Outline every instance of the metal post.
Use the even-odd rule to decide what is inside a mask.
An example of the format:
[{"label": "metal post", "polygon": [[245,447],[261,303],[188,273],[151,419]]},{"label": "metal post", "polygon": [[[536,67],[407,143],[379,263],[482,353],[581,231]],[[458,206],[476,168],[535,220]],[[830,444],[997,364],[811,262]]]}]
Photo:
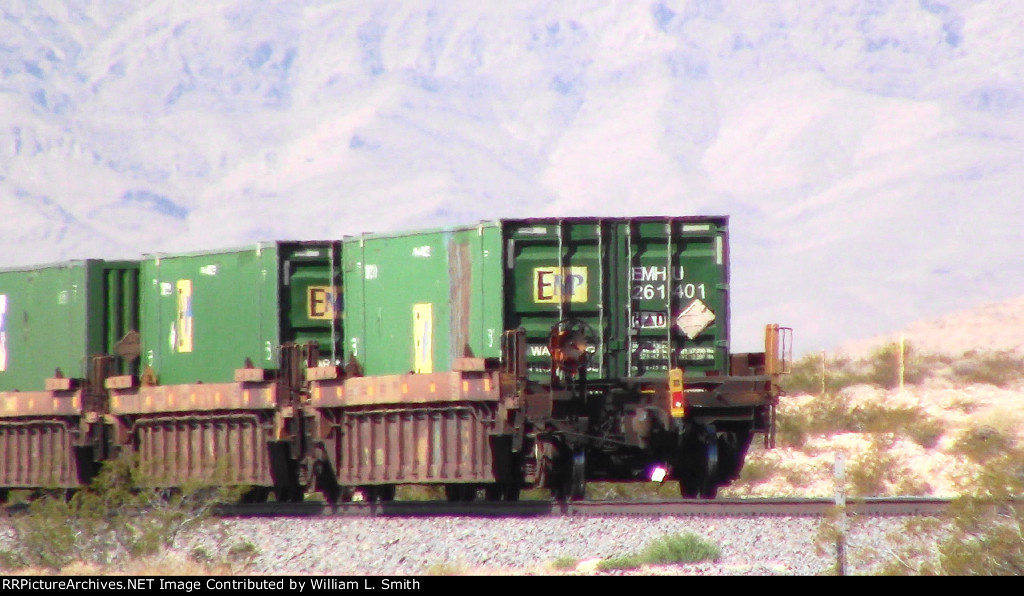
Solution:
[{"label": "metal post", "polygon": [[898,354],[898,384],[900,393],[904,390],[905,368],[905,338],[902,334],[899,339]]},{"label": "metal post", "polygon": [[835,505],[838,511],[836,544],[837,564],[837,575],[846,576],[846,536],[847,530],[845,480],[845,453],[840,452],[835,455],[834,471],[835,493]]},{"label": "metal post", "polygon": [[822,349],[821,356],[821,393],[822,397],[825,393],[826,387],[826,351]]}]

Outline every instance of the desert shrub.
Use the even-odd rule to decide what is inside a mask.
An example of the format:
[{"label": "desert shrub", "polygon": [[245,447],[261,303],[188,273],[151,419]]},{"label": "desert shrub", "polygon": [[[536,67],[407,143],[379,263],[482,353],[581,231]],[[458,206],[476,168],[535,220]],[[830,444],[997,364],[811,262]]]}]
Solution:
[{"label": "desert shrub", "polygon": [[767,460],[762,457],[756,458],[748,458],[745,463],[740,476],[740,481],[749,484],[754,484],[769,479],[777,473],[779,466],[777,462]]},{"label": "desert shrub", "polygon": [[923,517],[925,518],[911,518],[903,523],[898,530],[888,533],[885,547],[865,553],[864,568],[870,568],[873,575],[901,576],[932,575],[937,574],[938,545],[948,537],[948,523],[939,518]]},{"label": "desert shrub", "polygon": [[974,530],[959,527],[959,539],[947,541],[940,546],[940,555],[941,573],[949,575],[996,575],[1019,576],[1024,574],[1024,516],[1017,510],[1010,507],[999,508],[989,505],[980,515],[985,521],[984,526]]},{"label": "desert shrub", "polygon": [[[899,344],[888,344],[875,351],[867,361],[867,370],[863,378],[864,382],[888,389],[896,388],[899,384]],[[917,384],[926,379],[930,370],[925,359],[917,358],[912,347],[909,343],[905,343],[903,358],[903,375],[905,384]]]},{"label": "desert shrub", "polygon": [[857,367],[848,357],[825,357],[824,368],[822,361],[822,355],[809,354],[794,363],[791,374],[782,377],[781,382],[783,389],[789,394],[821,394],[824,387],[824,393],[836,393],[845,388],[862,382],[862,374],[858,372]]},{"label": "desert shrub", "polygon": [[[887,534],[885,543],[879,547],[873,539],[866,544],[857,539],[857,526],[862,523],[872,523],[857,516],[845,515],[842,508],[833,507],[823,517],[818,527],[814,541],[817,554],[824,556],[838,556],[837,544],[845,537],[846,573],[850,575],[868,573],[875,575],[918,575],[935,574],[938,557],[938,544],[949,536],[948,523],[939,518],[927,517],[913,517],[902,523],[899,529]],[[824,574],[839,574],[839,558]]]},{"label": "desert shrub", "polygon": [[396,494],[395,499],[402,501],[437,501],[446,499],[443,485],[399,485],[396,489]]},{"label": "desert shrub", "polygon": [[0,550],[0,570],[13,570],[22,568],[27,566],[27,563],[21,553],[15,550],[2,549],[4,550]]},{"label": "desert shrub", "polygon": [[945,431],[942,423],[929,415],[919,406],[901,406],[891,407],[881,403],[875,403],[857,406],[850,411],[848,421],[849,428],[857,432],[880,433],[889,433],[907,437],[923,447],[928,448],[934,447]]},{"label": "desert shrub", "polygon": [[922,410],[920,416],[913,420],[909,421],[900,434],[904,434],[920,446],[927,449],[931,449],[937,446],[940,438],[945,434],[945,428],[942,422],[926,414]]},{"label": "desert shrub", "polygon": [[980,425],[968,429],[959,435],[952,447],[951,451],[964,455],[977,463],[984,463],[1005,453],[1013,446],[1013,439],[992,426],[986,425]]},{"label": "desert shrub", "polygon": [[1024,493],[1024,450],[1008,447],[997,454],[988,454],[984,464],[972,480],[969,492],[954,502],[951,508],[953,530],[950,537],[939,545],[938,572],[951,575],[1024,575],[1024,508],[1020,507],[1019,500]]},{"label": "desert shrub", "polygon": [[425,571],[426,575],[435,576],[455,576],[466,575],[470,573],[469,567],[460,561],[449,562],[448,561],[426,564]]},{"label": "desert shrub", "polygon": [[228,536],[220,536],[217,540],[217,547],[213,549],[206,545],[195,546],[188,554],[187,559],[207,570],[212,570],[220,574],[232,574],[243,573],[252,566],[256,559],[262,552],[257,545],[248,540],[240,540],[232,542]]},{"label": "desert shrub", "polygon": [[790,394],[816,394],[821,392],[821,355],[809,354],[794,362],[790,374],[782,377],[780,381],[783,389]]},{"label": "desert shrub", "polygon": [[969,352],[955,362],[953,366],[953,374],[954,378],[965,383],[973,383],[988,384],[1004,388],[1019,380],[1024,379],[1024,358],[1007,351],[975,353]]},{"label": "desert shrub", "polygon": [[198,483],[173,490],[153,488],[151,483],[142,481],[137,468],[129,458],[107,463],[91,485],[78,491],[69,500],[62,492],[48,495],[31,502],[27,514],[14,517],[12,523],[17,539],[18,548],[3,557],[4,564],[10,567],[37,566],[58,570],[74,562],[108,566],[150,556],[171,545],[182,531],[199,526],[210,519],[213,509],[217,504],[237,500],[238,490],[217,491],[209,485]]},{"label": "desert shrub", "polygon": [[[809,354],[794,363],[792,374],[782,378],[782,386],[789,393],[821,394],[838,392],[853,385],[867,384],[891,390],[899,385],[899,344],[892,343],[881,346],[868,357],[855,360],[844,357],[828,357],[818,354]],[[910,343],[905,343],[903,359],[905,384],[912,385],[919,384],[929,377],[951,375],[954,380],[969,384],[984,383],[1004,388],[1024,379],[1024,357],[1011,351],[970,351],[959,357],[918,353]]]},{"label": "desert shrub", "polygon": [[207,546],[200,545],[193,548],[187,557],[192,561],[204,565],[210,565],[215,563],[217,559],[216,554],[210,550]]},{"label": "desert shrub", "polygon": [[869,433],[890,433],[907,437],[926,448],[934,447],[944,432],[944,428],[940,422],[927,414],[922,407],[890,406],[881,402],[853,405],[845,395],[829,393],[812,398],[798,409],[792,408],[780,415],[778,421],[778,439],[782,444],[797,447],[803,446],[810,435],[825,435],[844,432]]},{"label": "desert shrub", "polygon": [[851,461],[847,473],[847,478],[852,494],[859,496],[878,496],[884,494],[887,482],[897,482],[901,471],[897,467],[897,458],[891,454],[889,449],[892,444],[891,437],[877,437],[865,453],[855,460]]},{"label": "desert shrub", "polygon": [[552,569],[563,571],[574,570],[577,566],[579,562],[577,558],[567,555],[563,555],[558,557],[549,564]]},{"label": "desert shrub", "polygon": [[[899,344],[885,344],[867,357],[855,360],[843,356],[830,358],[819,354],[806,355],[795,363],[791,374],[781,379],[782,387],[788,393],[822,394],[837,393],[848,387],[860,384],[872,385],[887,389],[896,388],[899,383]],[[917,354],[910,343],[904,343],[904,384],[918,384],[927,378],[936,374],[937,370],[945,365],[942,357]]]},{"label": "desert shrub", "polygon": [[666,481],[661,483],[653,482],[588,482],[587,487],[587,498],[592,500],[631,501],[643,501],[660,500],[665,498],[679,495],[677,483],[673,481]]},{"label": "desert shrub", "polygon": [[648,545],[642,552],[609,559],[605,560],[598,564],[598,570],[630,569],[653,564],[687,563],[711,560],[717,560],[720,556],[720,548],[715,544],[695,534],[687,532],[679,535],[668,535],[656,540]]},{"label": "desert shrub", "polygon": [[799,467],[793,467],[786,470],[783,475],[784,478],[789,485],[795,488],[803,488],[809,486],[814,479],[814,475],[811,471],[803,469]]},{"label": "desert shrub", "polygon": [[905,473],[900,475],[894,486],[894,493],[897,495],[927,495],[932,493],[933,488],[927,479],[918,476],[912,473]]},{"label": "desert shrub", "polygon": [[888,554],[888,564],[881,567],[879,572],[889,574],[946,575],[999,575],[1018,576],[1024,574],[1024,509],[1019,504],[1024,491],[1024,450],[1008,446],[997,453],[989,453],[986,446],[984,464],[966,482],[962,496],[953,502],[943,520],[934,520],[906,526]]},{"label": "desert shrub", "polygon": [[779,445],[799,448],[803,446],[810,434],[809,426],[806,417],[793,413],[789,413],[778,418],[777,423],[777,441]]},{"label": "desert shrub", "polygon": [[845,513],[843,509],[837,506],[828,509],[823,515],[816,529],[815,536],[813,541],[817,555],[827,555],[835,552],[835,548],[838,542],[841,538],[846,530],[847,522],[844,518]]},{"label": "desert shrub", "polygon": [[597,569],[601,571],[608,571],[630,569],[635,569],[645,565],[639,554],[631,554],[612,558],[601,561],[597,564]]},{"label": "desert shrub", "polygon": [[802,446],[809,435],[849,431],[853,423],[850,417],[851,407],[849,399],[845,395],[825,393],[812,399],[798,409],[790,408],[778,417],[777,439],[781,444],[797,447]]},{"label": "desert shrub", "polygon": [[233,569],[245,569],[249,568],[261,553],[259,547],[250,541],[246,540],[242,540],[232,544],[228,547],[224,558],[229,567]]}]

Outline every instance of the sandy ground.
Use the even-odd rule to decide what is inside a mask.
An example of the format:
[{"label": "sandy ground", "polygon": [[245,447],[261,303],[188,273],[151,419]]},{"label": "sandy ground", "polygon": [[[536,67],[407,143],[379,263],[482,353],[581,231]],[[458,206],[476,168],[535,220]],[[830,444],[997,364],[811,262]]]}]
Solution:
[{"label": "sandy ground", "polygon": [[[745,480],[750,474],[722,492],[722,496],[783,496],[832,497],[835,493],[834,470],[837,453],[845,454],[847,471],[872,464],[885,467],[880,487],[874,495],[955,496],[970,488],[971,479],[979,468],[977,462],[966,456],[958,444],[967,433],[991,433],[1021,447],[1024,442],[1024,379],[1004,389],[983,383],[958,387],[942,379],[934,379],[917,386],[909,386],[902,391],[859,385],[842,390],[839,395],[854,408],[869,408],[880,404],[889,409],[920,409],[923,419],[937,421],[940,434],[932,441],[922,441],[908,428],[884,433],[850,432],[810,434],[801,447],[781,445],[772,450],[752,449],[747,462],[753,473],[759,468],[771,471],[766,479]],[[804,394],[783,397],[778,417],[795,416],[817,396]]]}]

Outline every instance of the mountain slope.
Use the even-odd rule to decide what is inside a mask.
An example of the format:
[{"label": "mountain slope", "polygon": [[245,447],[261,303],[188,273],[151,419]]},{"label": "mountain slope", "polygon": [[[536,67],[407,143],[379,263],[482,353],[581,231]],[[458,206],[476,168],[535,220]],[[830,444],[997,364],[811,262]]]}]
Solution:
[{"label": "mountain slope", "polygon": [[762,324],[774,320],[795,327],[799,352],[892,330],[911,320],[1024,293],[1024,264],[1016,250],[1024,217],[1024,53],[1019,32],[1024,6],[1011,2],[725,2],[523,2],[501,7],[446,3],[215,0],[198,5],[152,0],[145,2],[8,2],[0,14],[0,265],[233,245],[274,238],[319,238],[503,217],[720,213],[732,215],[733,326],[736,350],[757,349]]}]

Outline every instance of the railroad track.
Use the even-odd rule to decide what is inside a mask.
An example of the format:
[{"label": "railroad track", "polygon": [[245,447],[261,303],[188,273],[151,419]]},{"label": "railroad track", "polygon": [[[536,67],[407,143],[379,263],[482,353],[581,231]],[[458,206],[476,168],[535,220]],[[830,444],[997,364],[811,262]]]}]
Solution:
[{"label": "railroad track", "polygon": [[[304,517],[321,516],[384,517],[434,517],[438,516],[505,517],[634,515],[742,516],[799,516],[822,517],[835,509],[835,501],[823,499],[723,499],[711,501],[685,500],[637,502],[609,501],[584,501],[562,502],[545,501],[485,502],[407,501],[345,503],[334,506],[321,502],[250,504],[229,505],[217,508],[221,517]],[[846,510],[850,515],[895,516],[940,515],[949,507],[950,499],[923,497],[904,497],[900,498],[876,498],[848,499]]]}]

